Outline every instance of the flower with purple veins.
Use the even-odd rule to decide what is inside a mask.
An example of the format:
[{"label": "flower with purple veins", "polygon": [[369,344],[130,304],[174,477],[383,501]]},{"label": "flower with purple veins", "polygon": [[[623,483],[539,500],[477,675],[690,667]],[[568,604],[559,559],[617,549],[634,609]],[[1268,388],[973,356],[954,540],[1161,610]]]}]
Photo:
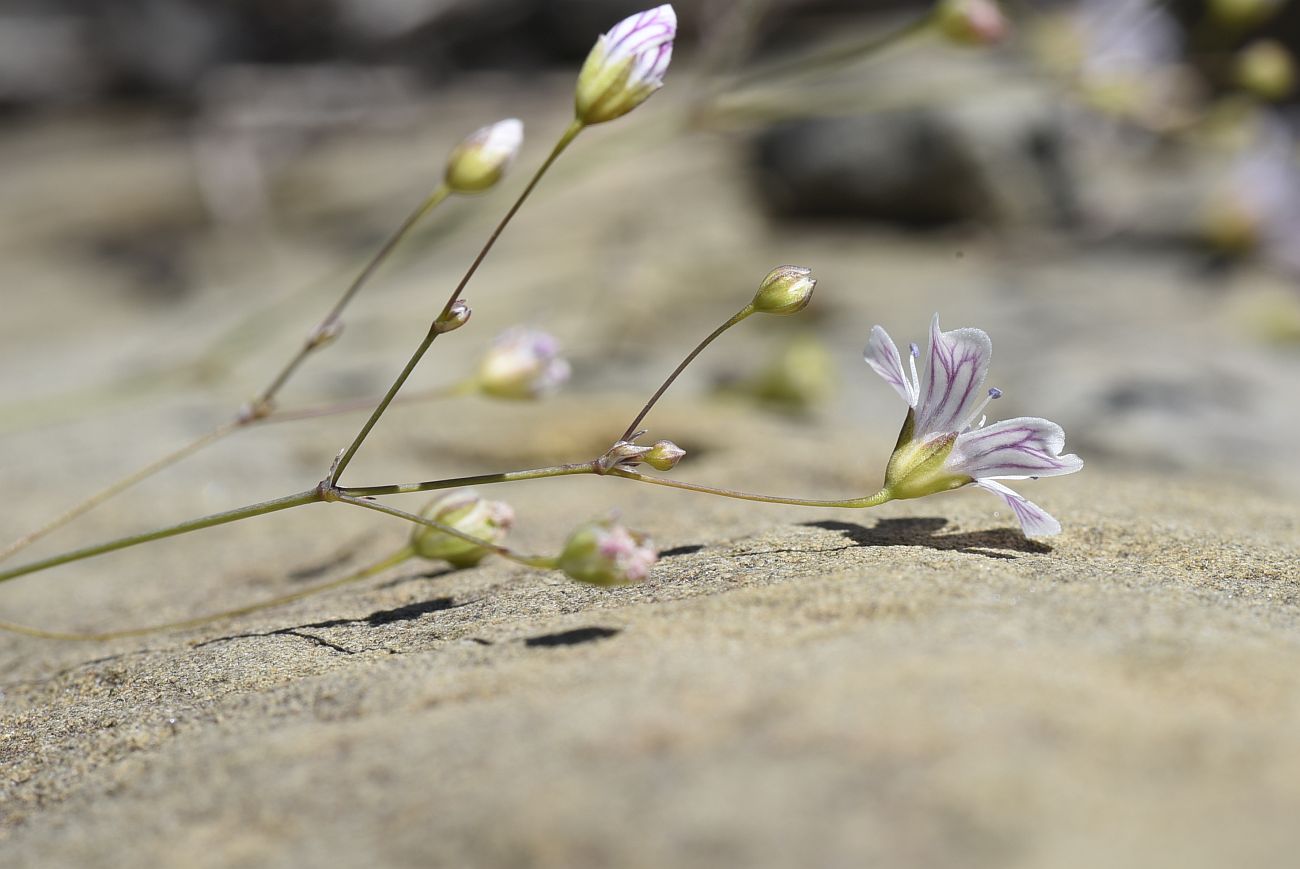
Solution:
[{"label": "flower with purple veins", "polygon": [[916,344],[910,344],[909,371],[905,371],[896,345],[882,327],[874,326],[864,354],[865,361],[908,402],[910,408],[886,472],[884,489],[892,499],[914,498],[973,484],[1002,497],[1016,515],[1026,536],[1044,536],[1059,533],[1061,525],[1047,512],[996,480],[1033,478],[1074,473],[1082,468],[1082,460],[1072,454],[1062,455],[1064,432],[1058,425],[1042,418],[1022,417],[985,425],[984,408],[1003,394],[997,388],[983,389],[992,351],[991,340],[984,331],[970,327],[942,333],[937,313],[933,319],[924,371],[918,376],[916,360],[921,354]]},{"label": "flower with purple veins", "polygon": [[671,5],[666,4],[628,17],[600,36],[585,61],[578,78],[575,101],[576,118],[583,124],[591,125],[616,119],[636,108],[663,85],[663,77],[670,63],[677,26],[676,15]]},{"label": "flower with purple veins", "polygon": [[478,388],[485,394],[497,398],[520,400],[537,399],[554,392],[568,379],[571,373],[570,365],[560,354],[559,341],[548,333],[541,330],[524,327],[512,327],[496,337],[480,365],[477,381]]}]

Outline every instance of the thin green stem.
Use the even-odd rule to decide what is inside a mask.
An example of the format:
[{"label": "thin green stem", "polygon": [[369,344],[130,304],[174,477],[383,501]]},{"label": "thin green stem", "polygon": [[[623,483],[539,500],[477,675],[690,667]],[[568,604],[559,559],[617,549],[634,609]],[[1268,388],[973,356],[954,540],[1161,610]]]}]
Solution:
[{"label": "thin green stem", "polygon": [[867,39],[829,47],[823,51],[785,61],[756,70],[733,81],[733,86],[748,86],[767,79],[783,77],[798,79],[814,75],[842,63],[875,55],[928,31],[934,22],[934,13],[930,12],[900,27],[882,34],[874,34]]},{"label": "thin green stem", "polygon": [[792,498],[749,493],[645,475],[637,472],[621,469],[610,470],[607,475],[655,485],[749,501],[802,506],[843,508],[864,508],[877,506],[894,499],[885,488],[871,496],[851,499],[829,500]]},{"label": "thin green stem", "polygon": [[561,136],[546,159],[534,174],[520,195],[493,231],[453,291],[416,351],[349,446],[343,452],[332,468],[329,478],[331,486],[336,483],[374,427],[439,334],[438,323],[450,313],[451,309],[502,233],[548,170],[585,126],[575,119]]},{"label": "thin green stem", "polygon": [[220,440],[240,427],[241,422],[231,421],[215,428],[196,439],[87,497],[51,521],[0,549],[0,561],[4,561],[16,553],[90,511],[99,505],[151,476],[214,443]]},{"label": "thin green stem", "polygon": [[[377,399],[372,396],[333,403],[274,411],[255,423],[262,424],[297,421],[320,418],[365,410],[373,408]],[[435,387],[399,397],[393,402],[398,405],[457,397],[470,394],[476,390],[477,385],[472,379],[463,382],[441,387]]]},{"label": "thin green stem", "polygon": [[556,557],[544,556],[521,555],[504,546],[487,541],[462,532],[451,526],[368,499],[352,496],[336,490],[334,496],[341,502],[380,512],[437,530],[490,551],[501,557],[519,564],[535,568],[554,569],[556,565]]},{"label": "thin green stem", "polygon": [[596,473],[594,461],[518,471],[453,478],[424,482],[363,487],[338,487],[337,492],[354,497],[369,497],[394,494],[406,494],[445,489],[555,477]]},{"label": "thin green stem", "polygon": [[255,413],[268,411],[278,393],[293,375],[304,360],[314,351],[328,344],[338,325],[343,311],[360,290],[422,218],[448,197],[452,191],[444,182],[438,186],[425,200],[412,211],[365,265],[325,317],[309,334],[304,344],[272,380],[252,405]]},{"label": "thin green stem", "polygon": [[370,578],[411,558],[415,552],[408,545],[387,557],[343,577],[300,589],[295,592],[271,598],[255,603],[202,616],[143,627],[101,632],[80,633],[41,629],[15,623],[0,621],[0,630],[46,639],[73,641],[102,641],[141,636],[167,631],[186,630],[276,607]]},{"label": "thin green stem", "polygon": [[185,534],[261,515],[267,514],[324,500],[319,487],[307,491],[184,522],[153,531],[120,538],[100,544],[75,550],[5,571],[0,573],[0,582],[6,581],[47,569],[142,544]]},{"label": "thin green stem", "polygon": [[661,385],[646,403],[619,439],[626,442],[636,432],[637,428],[657,402],[676,379],[702,351],[727,330],[739,323],[755,312],[754,304],[751,302],[717,328],[691,351]]},{"label": "thin green stem", "polygon": [[[236,417],[87,497],[44,525],[0,549],[0,563],[18,552],[150,477],[213,444],[247,425],[276,420],[302,419],[328,415],[324,409],[317,408],[281,413],[273,412],[274,399],[306,358],[313,352],[325,346],[334,332],[346,307],[420,220],[448,197],[452,191],[444,184],[440,185],[413,210],[360,271],[323,319],[312,331],[304,344],[289,362],[270,382],[257,399],[240,411]],[[369,400],[360,409],[372,406]],[[346,407],[336,412],[344,412],[352,408]]]}]

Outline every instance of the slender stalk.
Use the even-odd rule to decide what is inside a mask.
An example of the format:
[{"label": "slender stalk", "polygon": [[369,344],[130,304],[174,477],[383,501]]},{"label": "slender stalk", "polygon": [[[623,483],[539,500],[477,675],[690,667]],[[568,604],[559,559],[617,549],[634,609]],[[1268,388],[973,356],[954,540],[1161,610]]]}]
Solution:
[{"label": "slender stalk", "polygon": [[754,305],[750,303],[717,328],[691,351],[661,385],[646,403],[619,439],[621,441],[626,441],[635,433],[639,425],[657,402],[676,379],[702,351],[727,330],[739,323],[755,312]]},{"label": "slender stalk", "polygon": [[733,80],[733,86],[748,86],[772,78],[786,77],[798,79],[819,73],[844,62],[871,56],[928,31],[934,20],[934,13],[930,12],[900,27],[882,34],[874,34],[866,39],[829,47],[822,51],[785,61],[756,70]]},{"label": "slender stalk", "polygon": [[534,174],[523,191],[493,231],[453,291],[421,343],[387,393],[352,442],[341,455],[331,471],[328,483],[335,484],[369,434],[421,360],[439,333],[438,322],[446,317],[504,230],[548,170],[585,126],[575,119],[561,136],[546,159]]},{"label": "slender stalk", "polygon": [[519,471],[471,476],[424,482],[363,487],[338,487],[337,492],[354,497],[368,497],[395,494],[406,494],[453,488],[565,476],[596,473],[594,461]]},{"label": "slender stalk", "polygon": [[525,566],[548,569],[553,569],[556,565],[556,558],[551,556],[542,556],[520,555],[507,547],[477,538],[460,531],[451,526],[371,500],[352,496],[336,490],[334,495],[339,501],[383,513],[435,529],[490,551],[506,559]]},{"label": "slender stalk", "polygon": [[176,463],[223,439],[243,427],[275,418],[287,420],[326,414],[314,408],[312,413],[301,411],[276,414],[272,410],[275,397],[309,355],[328,344],[346,307],[420,220],[448,197],[452,191],[443,183],[432,192],[404,220],[360,271],[326,315],[312,331],[301,348],[254,400],[232,420],[217,427],[89,496],[49,522],[0,549],[1,562],[123,492]]},{"label": "slender stalk", "polygon": [[807,499],[783,497],[749,493],[645,475],[637,472],[621,469],[610,470],[607,475],[655,485],[749,501],[802,506],[843,508],[864,508],[877,506],[894,499],[888,490],[883,489],[871,496],[853,499],[831,500]]},{"label": "slender stalk", "polygon": [[214,443],[239,428],[241,424],[237,421],[231,421],[215,428],[196,439],[87,497],[51,521],[0,549],[0,561],[2,561],[90,511],[99,505],[151,476]]},{"label": "slender stalk", "polygon": [[159,632],[185,630],[268,609],[298,600],[372,577],[411,558],[415,552],[407,546],[373,564],[345,576],[251,604],[193,618],[157,624],[149,626],[111,631],[82,633],[40,629],[16,623],[0,621],[0,630],[46,639],[74,641],[102,641],[147,635]]},{"label": "slender stalk", "polygon": [[[371,409],[378,399],[371,397],[367,397],[300,408],[276,410],[255,423],[259,424],[299,421],[326,417]],[[446,386],[431,388],[397,398],[393,404],[407,404],[462,396],[470,394],[476,390],[477,385],[472,379],[463,382]]]},{"label": "slender stalk", "polygon": [[282,510],[322,501],[324,497],[318,487],[303,492],[184,522],[153,531],[120,538],[104,543],[75,550],[5,571],[0,572],[0,582],[11,580],[21,576],[115,551],[139,545]]},{"label": "slender stalk", "polygon": [[326,345],[339,323],[343,311],[369,279],[390,256],[397,246],[410,232],[421,219],[450,195],[451,189],[444,183],[438,186],[424,201],[411,212],[362,269],[328,313],[311,332],[301,348],[270,382],[253,405],[254,409],[269,409],[275,397],[288,381],[308,355]]}]

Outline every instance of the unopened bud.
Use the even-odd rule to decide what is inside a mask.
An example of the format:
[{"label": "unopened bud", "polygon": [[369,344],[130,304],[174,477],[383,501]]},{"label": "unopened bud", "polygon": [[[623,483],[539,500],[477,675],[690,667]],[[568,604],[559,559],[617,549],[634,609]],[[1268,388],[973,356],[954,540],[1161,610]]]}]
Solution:
[{"label": "unopened bud", "polygon": [[553,392],[570,377],[571,369],[569,363],[560,356],[560,344],[554,337],[544,331],[523,327],[514,327],[500,334],[493,342],[480,366],[477,383],[483,393],[492,397],[515,400],[537,399]]},{"label": "unopened bud", "polygon": [[308,346],[313,349],[317,349],[333,343],[342,333],[344,329],[344,322],[335,318],[319,324],[309,335],[307,341]]},{"label": "unopened bud", "polygon": [[[513,508],[503,502],[486,500],[473,490],[458,490],[441,496],[430,503],[421,514],[427,518],[489,543],[496,544],[503,540],[514,522]],[[421,525],[416,527],[411,536],[411,547],[419,557],[434,560],[444,560],[459,568],[474,566],[490,553],[489,549],[435,528]]]},{"label": "unopened bud", "polygon": [[445,173],[445,184],[456,193],[472,193],[484,191],[498,182],[516,156],[523,140],[523,125],[520,120],[512,118],[481,128],[468,136],[449,155]]},{"label": "unopened bud", "polygon": [[602,586],[623,585],[643,581],[658,557],[652,541],[647,535],[629,530],[611,519],[588,522],[581,526],[570,535],[558,560],[558,567],[571,578],[577,581]]},{"label": "unopened bud", "polygon": [[1237,58],[1235,75],[1238,85],[1267,100],[1279,100],[1288,96],[1294,89],[1296,74],[1293,58],[1282,44],[1274,40],[1260,40],[1245,48]]},{"label": "unopened bud", "polygon": [[935,11],[935,25],[941,34],[952,42],[962,45],[978,46],[995,44],[1003,40],[1008,34],[1009,24],[1001,8],[995,0],[941,0]]},{"label": "unopened bud", "polygon": [[791,265],[783,265],[774,269],[763,279],[752,303],[755,310],[759,312],[777,314],[792,314],[800,311],[807,306],[811,299],[816,282],[810,269]]},{"label": "unopened bud", "polygon": [[1220,23],[1237,28],[1246,28],[1260,23],[1268,18],[1282,6],[1285,0],[1210,0],[1209,5],[1211,17]]},{"label": "unopened bud", "polygon": [[458,298],[444,314],[439,317],[434,326],[436,332],[444,333],[456,330],[465,324],[471,316],[472,311],[467,302]]},{"label": "unopened bud", "polygon": [[655,469],[661,471],[672,470],[685,455],[686,451],[670,440],[660,440],[652,444],[648,451],[641,456],[641,461]]},{"label": "unopened bud", "polygon": [[614,120],[637,107],[662,86],[662,80],[670,61],[677,27],[676,15],[671,5],[666,4],[626,18],[600,37],[586,59],[578,77],[575,99],[576,120],[588,125]]}]

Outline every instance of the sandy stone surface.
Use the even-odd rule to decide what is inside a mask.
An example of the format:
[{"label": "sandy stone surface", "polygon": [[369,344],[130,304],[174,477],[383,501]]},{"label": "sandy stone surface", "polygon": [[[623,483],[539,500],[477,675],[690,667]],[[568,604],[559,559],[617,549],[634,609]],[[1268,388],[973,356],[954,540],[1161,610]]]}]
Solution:
[{"label": "sandy stone surface", "polygon": [[[693,341],[742,305],[768,267],[787,261],[812,265],[822,282],[807,314],[747,324],[711,349],[648,420],[653,435],[677,439],[689,452],[675,477],[736,488],[829,499],[875,490],[904,407],[859,361],[869,326],[880,321],[900,340],[923,339],[931,312],[992,334],[999,416],[1042,415],[1061,421],[1088,467],[1076,477],[1025,483],[1022,490],[1060,518],[1066,532],[1046,543],[1026,542],[999,501],[970,491],[861,511],[767,507],[585,477],[499,487],[520,514],[514,541],[524,551],[551,552],[576,521],[613,509],[656,536],[664,557],[644,586],[602,591],[496,560],[459,573],[413,562],[314,598],[196,629],[87,645],[0,634],[0,862],[7,866],[898,866],[1027,867],[1294,865],[1300,836],[1300,507],[1293,450],[1300,357],[1255,335],[1241,307],[1278,291],[1266,273],[1241,272],[1221,295],[1199,288],[1191,261],[1170,250],[1027,248],[984,233],[901,237],[857,227],[770,226],[756,210],[735,139],[668,128],[680,107],[664,97],[658,110],[582,137],[470,288],[476,315],[416,377],[420,387],[455,381],[498,329],[524,319],[557,332],[574,359],[573,386],[548,403],[513,405],[470,398],[397,407],[348,474],[352,483],[423,479],[587,459],[599,453]],[[546,82],[494,105],[453,94],[436,124],[417,106],[378,129],[328,135],[275,176],[272,230],[248,233],[207,223],[179,131],[159,122],[41,126],[0,145],[6,184],[46,206],[31,218],[6,199],[0,356],[0,475],[8,494],[0,537],[13,539],[95,487],[222,421],[292,350],[309,321],[436,173],[439,157],[464,129],[563,93]],[[108,630],[195,616],[345,575],[402,545],[402,523],[340,504],[306,508],[0,585],[0,618],[64,630]],[[288,407],[382,391],[524,173],[501,192],[448,206],[353,311],[345,338],[308,366],[283,397]],[[246,431],[86,517],[14,561],[312,486],[361,422],[356,414]],[[708,391],[714,379],[752,372],[801,329],[819,336],[839,374],[835,396],[803,417],[784,417]],[[531,137],[520,170],[539,161],[558,116],[525,114]],[[114,237],[164,239],[104,256]],[[161,294],[162,274],[190,290]]]}]

